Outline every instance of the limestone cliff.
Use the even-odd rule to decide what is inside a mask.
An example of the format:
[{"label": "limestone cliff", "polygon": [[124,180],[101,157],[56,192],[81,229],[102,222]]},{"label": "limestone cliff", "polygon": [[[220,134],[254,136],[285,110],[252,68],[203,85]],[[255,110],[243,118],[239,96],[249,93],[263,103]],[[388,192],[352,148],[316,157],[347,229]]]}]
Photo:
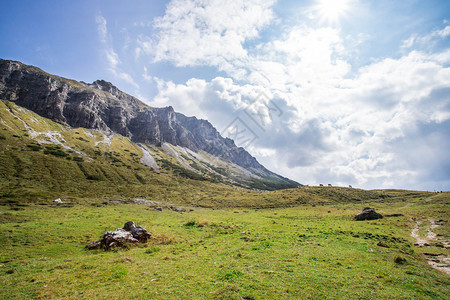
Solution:
[{"label": "limestone cliff", "polygon": [[146,143],[158,146],[167,143],[184,147],[196,152],[201,150],[242,167],[262,177],[268,177],[294,186],[296,183],[270,172],[244,149],[236,146],[233,140],[221,136],[217,130],[206,120],[200,120],[194,117],[187,117],[180,113],[176,113],[172,107],[158,108],[150,107],[136,98],[121,91],[111,83],[102,80],[98,80],[90,84],[76,81],[49,74],[36,67],[25,65],[19,62],[0,59],[0,99],[12,101],[21,106],[31,110],[40,115],[72,127],[80,127],[118,133],[129,138],[136,143]]}]

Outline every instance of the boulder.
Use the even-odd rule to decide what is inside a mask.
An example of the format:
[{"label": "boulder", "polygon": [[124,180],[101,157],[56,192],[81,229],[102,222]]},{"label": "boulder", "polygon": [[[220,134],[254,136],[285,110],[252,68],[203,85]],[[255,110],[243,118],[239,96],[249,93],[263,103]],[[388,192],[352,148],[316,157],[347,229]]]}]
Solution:
[{"label": "boulder", "polygon": [[126,248],[127,247],[131,245],[133,245],[139,242],[138,240],[133,237],[131,233],[127,231],[122,228],[120,228],[114,231],[109,231],[104,234],[101,241],[101,247],[106,250],[110,250],[111,248],[120,247]]},{"label": "boulder", "polygon": [[170,209],[176,212],[182,213],[186,211],[184,207],[180,206],[181,207],[174,206],[170,206]]},{"label": "boulder", "polygon": [[145,243],[151,237],[151,233],[141,226],[136,226],[134,222],[133,221],[129,221],[125,223],[123,229],[129,232],[131,232],[132,236],[140,242]]},{"label": "boulder", "polygon": [[101,248],[105,250],[110,250],[111,248],[120,247],[126,248],[139,242],[146,243],[151,236],[151,233],[141,226],[136,226],[133,221],[129,221],[124,224],[124,228],[120,228],[114,231],[105,232],[101,240],[90,242],[85,248],[89,250],[97,249]]},{"label": "boulder", "polygon": [[375,209],[369,207],[365,207],[362,211],[362,212],[356,215],[355,218],[355,219],[360,221],[363,220],[373,220],[383,218],[383,216],[375,211]]},{"label": "boulder", "polygon": [[59,198],[52,201],[55,203],[60,204],[64,203],[64,201],[63,201]]},{"label": "boulder", "polygon": [[125,223],[123,229],[127,231],[132,231],[132,229],[136,227],[135,223],[133,221],[129,221]]},{"label": "boulder", "polygon": [[142,243],[146,243],[149,238],[151,237],[151,233],[141,226],[137,226],[137,227],[132,228],[131,232],[132,236],[140,242]]}]

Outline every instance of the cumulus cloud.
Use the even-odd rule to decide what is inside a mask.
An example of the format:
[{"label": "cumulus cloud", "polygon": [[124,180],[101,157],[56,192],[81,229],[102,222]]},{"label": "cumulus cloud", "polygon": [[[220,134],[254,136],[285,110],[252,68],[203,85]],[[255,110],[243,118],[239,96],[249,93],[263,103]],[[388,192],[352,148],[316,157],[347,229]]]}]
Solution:
[{"label": "cumulus cloud", "polygon": [[[264,29],[278,21],[271,8],[275,1],[248,1],[244,4],[236,1],[173,0],[167,7],[165,15],[156,19],[153,24],[158,37],[139,36],[137,53],[150,55],[155,62],[169,62],[177,67],[202,66],[214,67],[226,74],[207,80],[194,77],[181,84],[149,76],[144,67],[144,79],[157,83],[158,93],[151,103],[156,106],[173,106],[177,111],[210,120],[225,136],[230,125],[246,126],[251,137],[241,141],[252,141],[245,147],[268,168],[306,184],[328,183],[373,188],[385,187],[426,188],[433,185],[441,189],[450,188],[449,160],[450,141],[450,51],[432,48],[450,35],[450,27],[446,25],[425,35],[414,35],[404,42],[399,57],[380,58],[361,67],[354,67],[348,57],[358,51],[348,47],[359,47],[351,38],[343,37],[339,29],[325,26],[313,27],[301,23],[291,27],[284,27],[284,33],[268,40],[257,39]],[[248,47],[248,41],[255,41]]]},{"label": "cumulus cloud", "polygon": [[265,90],[261,87],[248,84],[244,85],[236,84],[231,78],[217,77],[208,82],[205,80],[193,78],[189,80],[184,84],[176,84],[170,81],[169,82],[156,78],[158,86],[159,93],[153,100],[152,104],[159,106],[166,106],[171,105],[177,110],[186,114],[215,121],[216,126],[219,125],[225,126],[233,117],[237,112],[246,108],[257,99],[259,94]]},{"label": "cumulus cloud", "polygon": [[274,15],[270,8],[276,0],[255,0],[241,1],[207,0],[173,0],[168,4],[165,15],[154,20],[154,28],[158,31],[157,38],[141,36],[139,43],[138,52],[143,51],[153,56],[155,61],[169,61],[178,66],[212,65],[222,70],[233,71],[238,60],[246,61],[247,51],[243,45],[247,41],[258,37],[259,31],[273,19]]},{"label": "cumulus cloud", "polygon": [[[252,57],[253,63],[249,69],[250,74],[258,74],[272,85],[265,86],[254,76],[248,79],[254,83],[242,85],[235,82],[230,78],[216,78],[210,81],[191,79],[185,84],[161,83],[156,103],[173,104],[181,111],[211,120],[219,129],[225,127],[224,116],[244,116],[248,106],[263,91],[270,95],[271,100],[277,99],[288,113],[284,113],[279,120],[274,121],[272,116],[263,131],[248,118],[244,120],[259,137],[247,148],[265,165],[303,183],[330,183],[343,185],[350,184],[371,188],[382,187],[417,187],[429,172],[430,165],[440,170],[438,186],[448,174],[439,165],[449,165],[445,152],[449,150],[448,143],[442,143],[438,140],[448,138],[448,133],[445,129],[450,119],[450,101],[448,92],[450,88],[450,69],[444,66],[450,62],[443,52],[439,55],[413,51],[397,59],[385,59],[362,68],[350,76],[348,63],[340,58],[340,42],[338,32],[295,29],[284,38],[267,44],[263,52]],[[421,125],[431,129],[427,135],[418,129]],[[302,39],[306,41],[317,39],[317,43],[301,43]],[[435,145],[443,146],[446,150],[434,149]],[[334,38],[322,40],[324,36]]]}]

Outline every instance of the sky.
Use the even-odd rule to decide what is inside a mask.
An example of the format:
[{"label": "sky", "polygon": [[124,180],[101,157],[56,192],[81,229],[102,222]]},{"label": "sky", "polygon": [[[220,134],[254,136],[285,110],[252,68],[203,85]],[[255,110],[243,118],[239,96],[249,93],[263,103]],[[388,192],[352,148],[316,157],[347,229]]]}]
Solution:
[{"label": "sky", "polygon": [[0,58],[16,60],[39,67],[49,73],[86,82],[102,79],[109,81],[124,91],[155,107],[172,106],[178,112],[210,121],[223,135],[234,139],[237,145],[244,147],[268,169],[302,183],[311,185],[328,184],[366,188],[400,188],[431,191],[450,190],[450,0],[296,0],[173,0],[169,1],[149,0],[80,0],[76,1],[46,0],[0,0]]}]

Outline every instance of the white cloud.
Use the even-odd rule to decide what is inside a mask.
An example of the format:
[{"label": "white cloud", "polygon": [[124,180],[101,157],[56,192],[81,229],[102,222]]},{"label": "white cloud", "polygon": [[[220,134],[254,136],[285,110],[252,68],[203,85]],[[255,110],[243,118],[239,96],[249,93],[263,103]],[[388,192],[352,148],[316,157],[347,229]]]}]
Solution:
[{"label": "white cloud", "polygon": [[131,75],[121,70],[119,66],[121,63],[119,56],[112,46],[112,39],[108,32],[107,21],[101,14],[96,17],[97,29],[102,47],[102,52],[108,64],[108,68],[111,73],[117,78],[132,86],[138,90],[139,86],[132,77]]},{"label": "white cloud", "polygon": [[106,19],[102,16],[100,15],[96,17],[97,28],[101,42],[106,43],[107,41],[107,24]]},{"label": "white cloud", "polygon": [[[402,44],[403,56],[395,58],[380,58],[358,69],[351,65],[348,56],[358,54],[359,40],[373,38],[365,34],[356,38],[343,37],[339,29],[328,27],[312,28],[302,23],[285,29],[284,35],[269,40],[257,39],[261,31],[276,20],[271,7],[275,1],[248,1],[244,4],[236,1],[173,0],[167,7],[165,16],[155,19],[154,26],[159,34],[157,38],[139,36],[137,56],[151,55],[155,62],[169,62],[178,67],[199,66],[213,66],[227,75],[209,80],[191,78],[182,85],[152,77],[144,70],[144,79],[156,81],[159,92],[151,104],[157,106],[172,105],[177,111],[209,120],[222,132],[236,116],[249,126],[258,138],[247,149],[269,168],[304,183],[328,183],[369,187],[415,187],[421,180],[429,165],[438,165],[440,161],[450,165],[448,157],[449,143],[438,142],[440,138],[450,140],[445,125],[450,123],[450,50],[433,51],[433,45],[450,35],[450,26],[435,30],[426,35],[413,35]],[[268,107],[271,99],[284,113],[274,116]],[[423,146],[420,138],[434,146]],[[434,149],[447,146],[446,151]],[[425,153],[428,159],[419,161]],[[245,44],[253,39],[252,47]],[[263,93],[269,97],[258,97]]]},{"label": "white cloud", "polygon": [[139,87],[139,86],[134,80],[131,75],[125,72],[120,72],[122,71],[115,69],[117,68],[111,68],[110,70],[113,75],[117,78],[123,81],[136,88],[137,90]]},{"label": "white cloud", "polygon": [[116,52],[111,48],[105,48],[104,51],[106,58],[109,64],[110,68],[115,69],[120,62],[119,58]]},{"label": "white cloud", "polygon": [[[175,109],[188,115],[211,119],[209,114],[217,112],[221,116],[223,121],[223,116],[232,116],[236,111],[241,110],[249,106],[263,90],[261,87],[249,85],[242,85],[235,84],[231,78],[216,77],[209,82],[201,79],[192,78],[184,84],[174,84],[172,81],[166,82],[158,78],[155,79],[158,85],[159,93],[153,100],[152,105],[159,106],[165,106],[172,105]],[[217,111],[219,106],[221,109]],[[226,124],[227,120],[222,124]]]},{"label": "white cloud", "polygon": [[204,0],[173,0],[168,4],[165,16],[155,19],[154,26],[159,33],[157,39],[141,37],[140,42],[140,48],[153,56],[155,61],[169,61],[178,66],[210,65],[231,72],[237,60],[246,60],[247,52],[243,45],[246,41],[258,37],[259,31],[271,21],[274,17],[271,7],[276,0],[250,0],[246,1]]},{"label": "white cloud", "polygon": [[[362,186],[369,188],[384,187],[411,187],[418,182],[430,163],[435,164],[439,161],[448,161],[443,153],[435,150],[431,147],[405,147],[409,140],[421,137],[416,128],[417,124],[427,124],[437,132],[430,135],[446,136],[443,127],[450,119],[450,68],[446,67],[450,61],[449,51],[431,54],[418,51],[412,51],[397,59],[389,58],[383,59],[350,73],[350,66],[345,59],[344,43],[338,31],[330,28],[319,28],[295,27],[280,39],[261,46],[256,53],[248,54],[248,84],[242,85],[232,79],[219,77],[209,82],[194,78],[183,84],[178,84],[160,82],[160,91],[155,103],[174,105],[178,111],[208,119],[221,130],[225,125],[224,116],[241,116],[252,99],[256,99],[259,92],[263,91],[286,106],[286,113],[277,121],[271,122],[262,130],[247,120],[259,137],[248,149],[267,167],[304,183],[330,182],[334,184]],[[416,161],[427,151],[433,154],[423,164]],[[438,145],[437,139],[426,138]]]},{"label": "white cloud", "polygon": [[435,30],[428,34],[422,35],[414,34],[404,41],[403,40],[402,49],[407,50],[412,48],[416,46],[416,47],[420,47],[430,49],[436,45],[439,41],[447,38],[450,34],[450,26],[448,25],[444,28]]},{"label": "white cloud", "polygon": [[149,74],[146,66],[144,66],[144,71],[142,75],[142,76],[144,79],[145,80],[149,82],[153,82],[153,77],[150,75]]},{"label": "white cloud", "polygon": [[[417,137],[416,124],[432,124],[437,132],[443,131],[444,122],[450,121],[450,96],[439,97],[433,93],[441,90],[450,91],[450,69],[440,64],[430,55],[418,52],[412,52],[399,59],[386,59],[361,69],[355,78],[346,80],[346,86],[335,88],[336,101],[318,110],[315,116],[327,127],[334,139],[328,139],[335,145],[322,158],[323,162],[302,170],[307,174],[322,174],[316,170],[323,170],[329,167],[329,178],[338,182],[343,178],[354,178],[358,184],[368,187],[386,186],[411,187],[408,182],[412,178],[418,178],[428,167],[427,163],[420,164],[416,161],[422,151],[420,147],[413,147],[406,150],[417,155],[405,155],[406,149],[396,146]],[[443,155],[430,159],[436,161],[447,161]],[[333,122],[327,122],[337,110]],[[430,153],[438,151],[430,149]],[[435,142],[435,147],[441,143]]]}]

